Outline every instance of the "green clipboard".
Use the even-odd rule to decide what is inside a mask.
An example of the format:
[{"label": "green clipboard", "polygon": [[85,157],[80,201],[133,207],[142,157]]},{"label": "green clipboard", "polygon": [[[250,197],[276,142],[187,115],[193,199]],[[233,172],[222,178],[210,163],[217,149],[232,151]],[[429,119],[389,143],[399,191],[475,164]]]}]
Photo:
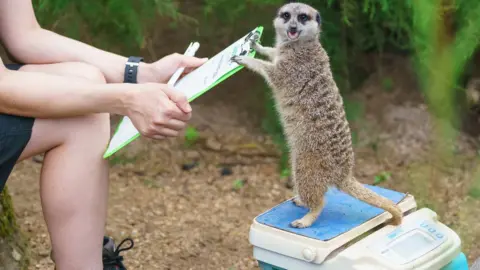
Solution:
[{"label": "green clipboard", "polygon": [[[248,55],[254,58],[257,52],[250,47],[249,38],[256,33],[261,38],[263,31],[263,26],[259,26],[245,35],[245,36],[238,40],[210,59],[204,64],[178,81],[173,88],[184,92],[190,102],[202,95],[243,68],[244,67],[230,61],[230,58],[234,55]],[[104,160],[109,157],[136,139],[141,135],[136,129],[129,118],[124,116],[118,125],[103,156]]]}]

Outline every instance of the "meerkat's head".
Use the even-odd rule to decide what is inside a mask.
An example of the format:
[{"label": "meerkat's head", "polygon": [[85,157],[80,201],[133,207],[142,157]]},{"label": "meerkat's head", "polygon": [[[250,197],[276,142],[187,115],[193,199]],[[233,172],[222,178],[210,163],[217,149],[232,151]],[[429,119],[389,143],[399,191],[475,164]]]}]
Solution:
[{"label": "meerkat's head", "polygon": [[321,19],[320,13],[315,9],[307,4],[299,3],[288,3],[281,7],[278,11],[273,23],[276,30],[277,42],[283,43],[304,40],[318,39],[320,33]]}]

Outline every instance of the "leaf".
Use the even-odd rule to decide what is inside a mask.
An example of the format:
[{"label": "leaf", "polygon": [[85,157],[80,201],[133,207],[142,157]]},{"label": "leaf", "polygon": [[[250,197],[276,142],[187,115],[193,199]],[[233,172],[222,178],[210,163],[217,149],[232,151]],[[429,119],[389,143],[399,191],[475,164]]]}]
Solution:
[{"label": "leaf", "polygon": [[193,145],[197,141],[199,137],[199,133],[198,132],[194,127],[190,126],[186,128],[184,137],[185,135],[186,144],[189,146]]},{"label": "leaf", "polygon": [[281,171],[281,176],[282,178],[289,177],[291,173],[290,170],[291,169],[286,168]]},{"label": "leaf", "polygon": [[480,187],[475,187],[469,190],[471,191],[468,192],[469,196],[475,199],[480,199]]},{"label": "leaf", "polygon": [[375,176],[374,179],[374,183],[372,184],[377,185],[381,183],[390,179],[391,175],[391,173],[389,172],[383,172],[380,174]]},{"label": "leaf", "polygon": [[239,189],[243,188],[244,184],[245,184],[244,180],[240,179],[238,179],[234,181],[233,184],[233,189],[236,190],[241,190]]}]

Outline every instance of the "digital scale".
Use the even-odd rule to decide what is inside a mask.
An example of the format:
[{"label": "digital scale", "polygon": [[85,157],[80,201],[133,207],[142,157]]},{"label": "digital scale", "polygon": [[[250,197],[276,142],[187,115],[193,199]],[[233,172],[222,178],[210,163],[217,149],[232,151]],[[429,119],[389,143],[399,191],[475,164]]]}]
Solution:
[{"label": "digital scale", "polygon": [[366,187],[398,204],[404,213],[404,220],[400,226],[387,225],[391,214],[348,195],[334,188],[329,189],[325,196],[326,200],[324,209],[318,219],[309,228],[295,228],[290,226],[291,222],[302,217],[308,212],[307,208],[296,206],[290,199],[257,216],[251,225],[249,239],[253,247],[253,254],[262,270],[393,270],[400,269],[453,270],[468,270],[468,264],[465,256],[461,250],[461,241],[457,234],[439,221],[436,213],[426,207],[418,210],[413,196],[375,186],[365,185]]}]

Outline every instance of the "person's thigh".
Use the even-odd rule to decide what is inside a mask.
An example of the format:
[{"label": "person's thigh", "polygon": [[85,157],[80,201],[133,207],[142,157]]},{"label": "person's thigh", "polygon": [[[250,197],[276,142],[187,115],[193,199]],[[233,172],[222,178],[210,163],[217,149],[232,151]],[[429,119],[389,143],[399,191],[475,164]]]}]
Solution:
[{"label": "person's thigh", "polygon": [[[104,115],[92,115],[83,117],[59,119],[37,119],[30,117],[24,117],[4,114],[0,114],[0,191],[3,190],[4,186],[16,163],[38,154],[46,152],[59,145],[75,132],[76,126],[84,126],[94,122],[102,121],[106,123]],[[7,69],[14,70],[36,72],[40,72],[71,77],[72,79],[85,80],[94,83],[105,83],[105,79],[100,71],[95,67],[82,63],[70,62],[72,63],[65,63],[38,65],[6,64]]]},{"label": "person's thigh", "polygon": [[[19,158],[20,161],[45,152],[65,142],[67,139],[75,137],[79,128],[82,129],[88,129],[89,125],[100,122],[105,123],[109,122],[104,119],[109,118],[107,114],[92,115],[58,119],[36,119],[33,126],[31,138],[24,150]],[[93,66],[87,64],[74,62],[39,65],[25,65],[18,69],[21,71],[40,72],[70,77],[73,80],[85,80],[93,83],[98,83],[102,84],[107,82],[100,70]],[[108,124],[105,128],[109,128]]]}]

